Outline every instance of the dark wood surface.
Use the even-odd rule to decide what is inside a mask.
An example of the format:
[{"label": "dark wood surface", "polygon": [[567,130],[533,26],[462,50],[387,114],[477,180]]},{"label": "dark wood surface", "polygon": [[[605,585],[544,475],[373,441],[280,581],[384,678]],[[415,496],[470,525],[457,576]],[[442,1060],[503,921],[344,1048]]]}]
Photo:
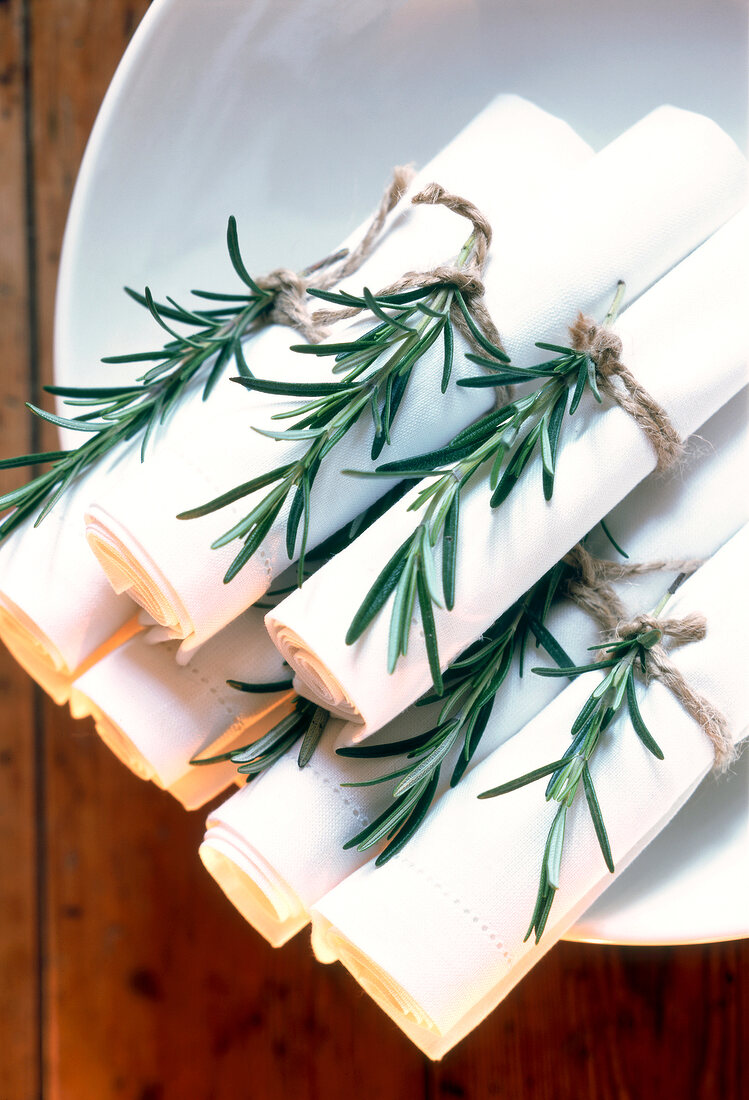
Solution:
[{"label": "dark wood surface", "polygon": [[[276,952],[247,927],[203,871],[196,856],[204,815],[188,815],[165,794],[131,776],[109,753],[87,723],[76,723],[40,695],[4,651],[0,654],[0,1100],[238,1100],[242,1098],[417,1098],[460,1097],[559,1100],[582,1098],[732,1100],[748,1093],[741,1059],[747,1028],[746,985],[739,982],[749,963],[747,943],[658,950],[558,945],[488,1021],[439,1066],[427,1063],[340,968],[316,965],[305,934]],[[0,426],[2,455],[17,453],[42,442],[22,407],[51,376],[51,338],[55,281],[66,212],[85,141],[114,68],[148,3],[138,0],[0,0]]]}]

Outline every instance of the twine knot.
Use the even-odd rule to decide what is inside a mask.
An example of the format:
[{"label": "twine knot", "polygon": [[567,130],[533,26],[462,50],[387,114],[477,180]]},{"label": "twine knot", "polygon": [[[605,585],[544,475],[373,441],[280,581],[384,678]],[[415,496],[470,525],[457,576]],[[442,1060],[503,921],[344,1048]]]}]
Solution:
[{"label": "twine knot", "polygon": [[671,637],[676,644],[686,644],[693,641],[701,640],[706,636],[707,628],[706,619],[701,614],[693,613],[679,619],[660,619],[649,613],[640,613],[631,620],[618,623],[614,632],[616,639],[634,638],[640,636],[648,640],[639,643],[649,650],[665,636]]},{"label": "twine knot", "polygon": [[621,360],[623,345],[619,336],[607,326],[599,324],[580,312],[576,320],[569,328],[574,350],[591,356],[600,374],[607,377],[614,373],[614,365]]},{"label": "twine knot", "polygon": [[308,289],[313,286],[322,289],[328,289],[347,276],[355,272],[372,252],[384,228],[387,216],[403,197],[414,175],[414,167],[408,165],[395,167],[375,213],[359,243],[352,249],[341,249],[312,264],[300,273],[287,268],[279,268],[256,280],[261,289],[274,292],[274,300],[266,319],[271,323],[294,327],[308,342],[317,343],[327,335],[322,314],[310,314]]},{"label": "twine knot", "polygon": [[475,299],[482,298],[485,292],[484,284],[477,270],[450,265],[439,265],[427,272],[409,272],[403,278],[410,280],[406,285],[420,285],[422,280],[439,285],[451,286],[460,291],[464,298],[473,303]]},{"label": "twine knot", "polygon": [[701,640],[707,635],[707,624],[704,616],[698,613],[691,613],[681,618],[658,618],[648,613],[642,613],[629,620],[619,622],[613,633],[615,639],[636,638],[642,649],[646,680],[657,679],[667,687],[700,726],[713,746],[715,769],[720,772],[725,770],[735,758],[735,747],[724,715],[712,705],[707,698],[694,690],[671,660],[661,642],[666,636],[679,645]]},{"label": "twine knot", "polygon": [[[611,329],[580,313],[569,329],[572,349],[579,353],[588,355],[595,365],[600,388],[638,423],[647,436],[655,451],[658,470],[663,471],[682,459],[684,445],[661,405],[640,385],[621,359],[623,347],[621,340]],[[614,384],[617,377],[622,385]]]},{"label": "twine knot", "polygon": [[[659,618],[650,613],[640,613],[629,619],[622,603],[611,585],[611,581],[657,571],[676,571],[689,575],[699,566],[700,561],[658,560],[647,562],[612,562],[594,556],[579,542],[563,557],[570,574],[564,581],[566,593],[582,609],[589,613],[612,640],[636,638],[642,648],[646,679],[657,678],[667,686],[704,731],[713,746],[716,771],[724,771],[735,758],[735,747],[729,734],[726,719],[706,698],[693,690],[671,660],[661,642],[666,636],[679,645],[701,640],[706,636],[707,626],[705,616],[693,612],[681,618]],[[603,659],[606,655],[603,649],[599,654]]]},{"label": "twine knot", "polygon": [[309,281],[298,273],[288,268],[277,268],[257,281],[262,290],[274,291],[274,301],[267,315],[268,323],[290,326],[300,332],[307,341],[316,342],[322,337],[319,327],[313,323],[307,304],[308,298],[306,293]]}]

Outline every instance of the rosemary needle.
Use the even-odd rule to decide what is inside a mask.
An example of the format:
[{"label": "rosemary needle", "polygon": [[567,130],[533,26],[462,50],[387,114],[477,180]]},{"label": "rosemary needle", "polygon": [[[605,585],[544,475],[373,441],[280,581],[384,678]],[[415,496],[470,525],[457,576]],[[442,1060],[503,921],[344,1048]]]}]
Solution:
[{"label": "rosemary needle", "polygon": [[[298,756],[299,767],[303,769],[310,761],[324,732],[330,712],[296,696],[293,713],[280,721],[262,738],[254,742],[211,757],[193,758],[190,763],[197,766],[230,760],[240,765],[238,770],[247,774],[247,781],[269,767],[301,738],[302,742]],[[383,497],[318,546],[309,558],[322,562],[348,545],[404,493],[407,483],[399,483]],[[230,679],[225,682],[235,690],[252,694],[266,694],[290,690],[294,687],[291,679],[275,681],[251,682]],[[268,592],[271,597],[286,594],[284,587]]]},{"label": "rosemary needle", "polygon": [[[301,739],[302,741],[298,757],[299,768],[305,767],[309,762],[324,731],[329,715],[325,709],[301,697],[295,697],[292,713],[284,717],[264,735],[250,744],[210,757],[195,757],[190,760],[191,765],[200,766],[229,761],[237,765],[237,772],[246,775],[247,783],[274,763]],[[230,685],[239,690],[255,692],[279,690],[276,685],[248,684],[237,681],[227,681]]]}]

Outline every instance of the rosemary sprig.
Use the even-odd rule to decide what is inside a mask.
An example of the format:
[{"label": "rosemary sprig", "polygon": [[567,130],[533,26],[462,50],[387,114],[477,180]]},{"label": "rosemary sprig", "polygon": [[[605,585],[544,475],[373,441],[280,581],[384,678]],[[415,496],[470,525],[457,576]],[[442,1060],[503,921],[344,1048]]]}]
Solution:
[{"label": "rosemary sprig", "polygon": [[[285,717],[263,736],[250,744],[224,753],[205,758],[195,757],[190,760],[190,764],[197,766],[213,764],[229,760],[238,765],[238,772],[247,775],[247,783],[269,767],[302,738],[297,763],[301,769],[309,763],[324,731],[329,715],[328,711],[301,697],[296,697],[293,712]],[[238,690],[255,693],[282,690],[286,687],[291,687],[291,682],[280,684],[252,684],[229,679],[228,684]]]},{"label": "rosemary sprig", "polygon": [[[302,736],[298,759],[299,766],[304,767],[310,761],[324,731],[329,712],[300,697],[295,697],[294,713],[276,725],[261,739],[249,745],[206,758],[194,758],[189,762],[197,766],[231,760],[241,765],[238,770],[243,772],[249,764],[248,780],[269,766]],[[316,547],[308,556],[308,560],[323,561],[339,552],[365,530],[406,491],[407,483],[402,481],[353,520]],[[291,690],[293,686],[292,678],[279,681],[249,682],[230,679],[225,682],[236,690],[254,694],[261,694]],[[274,599],[282,597],[295,588],[282,585],[268,592],[269,603],[256,602],[255,607],[275,606]]]},{"label": "rosemary sprig", "polygon": [[[245,375],[233,380],[248,389],[273,395],[303,399],[301,406],[274,415],[273,419],[292,419],[293,427],[276,430],[255,428],[261,434],[278,441],[306,443],[302,456],[258,475],[198,507],[179,514],[181,520],[205,516],[262,489],[268,490],[239,522],[212,543],[214,549],[238,540],[243,544],[224,576],[224,583],[230,582],[257,551],[290,496],[291,503],[286,523],[286,550],[292,561],[299,541],[298,571],[301,584],[308,542],[311,492],[316,477],[327,456],[363,416],[369,414],[375,429],[371,453],[374,460],[391,441],[391,433],[413,369],[429,348],[439,339],[443,340],[442,393],[448,388],[452,372],[454,339],[451,312],[454,304],[462,313],[479,344],[501,358],[505,355],[490,344],[476,326],[460,290],[450,285],[434,284],[375,297],[366,287],[360,297],[344,292],[310,289],[312,295],[347,308],[351,307],[369,312],[377,322],[360,337],[339,343],[293,345],[295,352],[335,358],[332,374],[342,376],[336,381],[300,383],[265,380]],[[457,259],[457,267],[465,265],[473,249],[474,237],[470,236]]]},{"label": "rosemary sprig", "polygon": [[[168,297],[166,303],[157,303],[148,287],[143,294],[125,287],[127,295],[147,309],[169,338],[160,349],[107,357],[102,362],[113,364],[153,364],[130,385],[93,387],[45,386],[45,392],[63,398],[66,405],[90,410],[67,419],[28,403],[28,408],[40,418],[58,426],[89,434],[79,448],[37,453],[0,461],[0,469],[51,464],[51,468],[21,487],[0,497],[0,512],[15,509],[0,526],[0,540],[39,509],[36,524],[40,523],[74,480],[119,445],[141,436],[141,460],[156,428],[164,424],[188,384],[205,368],[207,372],[202,396],[205,400],[232,359],[243,376],[251,376],[241,349],[241,342],[259,330],[274,302],[277,290],[261,288],[248,272],[241,255],[235,218],[230,216],[227,228],[227,249],[233,269],[248,289],[238,294],[193,290],[201,305],[188,309]],[[179,331],[174,324],[186,327],[188,332]]]},{"label": "rosemary sprig", "polygon": [[[425,486],[416,495],[409,510],[422,513],[422,519],[380,572],[353,618],[346,637],[347,644],[353,644],[369,626],[391,594],[395,593],[391,614],[387,666],[392,673],[400,656],[406,654],[415,600],[418,595],[427,654],[435,690],[441,691],[440,664],[432,607],[454,608],[461,491],[479,476],[488,477],[491,508],[498,508],[514,489],[535,452],[540,449],[543,464],[542,481],[545,500],[551,500],[564,415],[574,415],[587,388],[600,403],[595,364],[589,355],[558,345],[540,342],[535,346],[557,353],[555,357],[532,368],[513,367],[502,350],[490,345],[491,358],[469,353],[468,358],[491,371],[487,374],[458,381],[458,385],[478,387],[536,383],[536,388],[510,401],[463,430],[446,447],[404,460],[380,465],[374,473],[350,470],[345,472],[362,476],[395,476],[426,480]],[[625,287],[621,282],[605,322],[610,325],[619,310]],[[437,578],[436,549],[439,543],[442,549],[441,582]]]},{"label": "rosemary sprig", "polygon": [[[339,755],[356,758],[383,758],[406,755],[406,764],[370,781],[346,783],[342,786],[367,786],[394,781],[393,801],[375,820],[349,840],[343,847],[366,851],[387,836],[389,842],[375,860],[376,865],[382,865],[400,851],[416,833],[428,814],[439,782],[441,769],[454,748],[462,742],[450,779],[450,787],[456,786],[468,767],[482,739],[498,693],[507,679],[515,657],[519,657],[519,675],[523,673],[522,660],[530,632],[558,665],[569,666],[571,660],[543,623],[567,567],[560,563],[491,626],[487,632],[451,665],[444,677],[444,701],[435,726],[419,736],[377,746],[360,746],[337,749]],[[437,697],[431,695],[420,700],[420,705],[435,702]]]},{"label": "rosemary sprig", "polygon": [[[610,872],[614,872],[613,858],[590,768],[590,762],[603,734],[625,704],[635,732],[647,750],[659,760],[663,760],[663,753],[644,722],[638,705],[635,683],[635,673],[638,667],[645,674],[647,651],[662,640],[660,631],[652,628],[643,630],[636,635],[589,648],[601,651],[601,659],[589,664],[560,668],[541,668],[532,670],[542,676],[566,676],[573,678],[588,672],[606,670],[606,674],[590,694],[571,727],[571,743],[561,758],[480,794],[479,799],[496,798],[549,775],[545,798],[558,804],[546,841],[536,902],[525,940],[535,931],[535,943],[539,942],[543,934],[560,880],[567,812],[573,803],[581,783],[604,861]],[[685,577],[682,573],[652,611],[652,616],[657,617]]]}]

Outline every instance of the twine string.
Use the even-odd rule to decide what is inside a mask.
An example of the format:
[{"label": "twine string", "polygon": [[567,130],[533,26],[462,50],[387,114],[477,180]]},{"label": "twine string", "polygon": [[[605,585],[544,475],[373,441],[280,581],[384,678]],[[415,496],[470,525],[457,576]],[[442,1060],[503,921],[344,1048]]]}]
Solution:
[{"label": "twine string", "polygon": [[[492,239],[491,225],[483,213],[470,200],[449,192],[438,183],[430,183],[411,200],[414,205],[441,205],[470,222],[472,227],[471,246],[469,255],[463,264],[441,264],[427,271],[408,271],[394,282],[376,292],[376,297],[397,293],[403,290],[419,287],[451,287],[460,291],[470,309],[475,323],[487,339],[502,350],[501,338],[484,300],[483,276]],[[363,307],[349,307],[335,310],[321,309],[312,314],[313,323],[323,326],[358,315]],[[469,343],[475,346],[476,341],[457,303],[451,303],[451,321]]]},{"label": "twine string", "polygon": [[285,325],[296,329],[308,342],[317,343],[327,335],[325,322],[310,313],[307,291],[312,286],[327,290],[344,278],[354,273],[371,254],[382,234],[389,214],[403,197],[414,175],[413,166],[396,166],[389,182],[362,238],[352,250],[341,249],[318,261],[300,273],[284,267],[276,269],[255,281],[262,289],[275,291],[275,299],[266,317],[269,323]]},{"label": "twine string", "polygon": [[[672,662],[665,648],[658,642],[645,651],[646,676],[660,680],[673,694],[702,729],[712,744],[714,752],[715,769],[720,772],[724,771],[734,759],[735,749],[725,716],[704,696],[693,689],[680,671]],[[696,613],[691,613],[682,618],[660,618],[647,613],[635,616],[632,620],[619,622],[614,637],[623,638],[635,637],[640,633],[651,630],[657,631],[661,637],[670,637],[675,645],[680,645],[701,640],[706,636],[707,624],[703,615]]]},{"label": "twine string", "polygon": [[[356,272],[372,253],[382,235],[389,214],[402,199],[415,174],[411,165],[396,167],[364,235],[353,250],[341,249],[299,272],[279,267],[256,281],[260,287],[275,292],[275,300],[268,314],[268,322],[295,328],[308,342],[317,343],[328,335],[328,325],[357,316],[363,307],[309,310],[307,290],[313,286],[325,291]],[[580,313],[569,329],[573,350],[588,355],[595,364],[600,389],[635,420],[652,443],[660,472],[679,462],[683,455],[683,444],[664,409],[639,383],[622,360],[622,340],[606,325]],[[486,304],[483,277],[492,240],[492,228],[487,218],[470,200],[447,191],[443,186],[433,181],[411,199],[413,205],[440,205],[471,222],[470,252],[464,263],[441,264],[427,271],[409,271],[375,294],[379,297],[418,287],[451,287],[461,293],[478,328],[492,344],[504,351],[501,337]],[[470,345],[478,345],[459,305],[453,300],[449,309],[452,323]]]},{"label": "twine string", "polygon": [[[572,569],[572,575],[566,584],[566,592],[574,602],[593,617],[604,632],[614,640],[632,638],[652,630],[657,631],[661,638],[668,637],[677,646],[704,639],[707,629],[705,616],[692,612],[682,618],[659,618],[649,613],[641,613],[630,619],[610,582],[625,577],[666,570],[689,574],[702,564],[696,560],[683,561],[666,559],[637,563],[619,563],[593,557],[581,544],[577,544],[563,559]],[[644,651],[646,679],[658,679],[671,691],[687,712],[700,726],[712,744],[716,771],[721,772],[730,766],[735,757],[735,749],[725,717],[706,697],[694,690],[671,660],[664,646],[658,642]]]},{"label": "twine string", "polygon": [[[656,454],[658,471],[664,471],[683,458],[683,443],[662,406],[640,385],[635,377],[622,361],[622,340],[610,329],[581,313],[569,328],[573,350],[589,356],[595,365],[601,390],[633,418],[647,436]],[[621,385],[614,383],[618,377]]]},{"label": "twine string", "polygon": [[594,556],[579,542],[562,559],[571,568],[571,575],[565,582],[565,593],[580,607],[593,617],[603,632],[613,634],[618,624],[627,618],[626,610],[610,582],[657,572],[672,572],[690,575],[703,563],[697,559],[658,559],[642,562],[616,562]]}]

